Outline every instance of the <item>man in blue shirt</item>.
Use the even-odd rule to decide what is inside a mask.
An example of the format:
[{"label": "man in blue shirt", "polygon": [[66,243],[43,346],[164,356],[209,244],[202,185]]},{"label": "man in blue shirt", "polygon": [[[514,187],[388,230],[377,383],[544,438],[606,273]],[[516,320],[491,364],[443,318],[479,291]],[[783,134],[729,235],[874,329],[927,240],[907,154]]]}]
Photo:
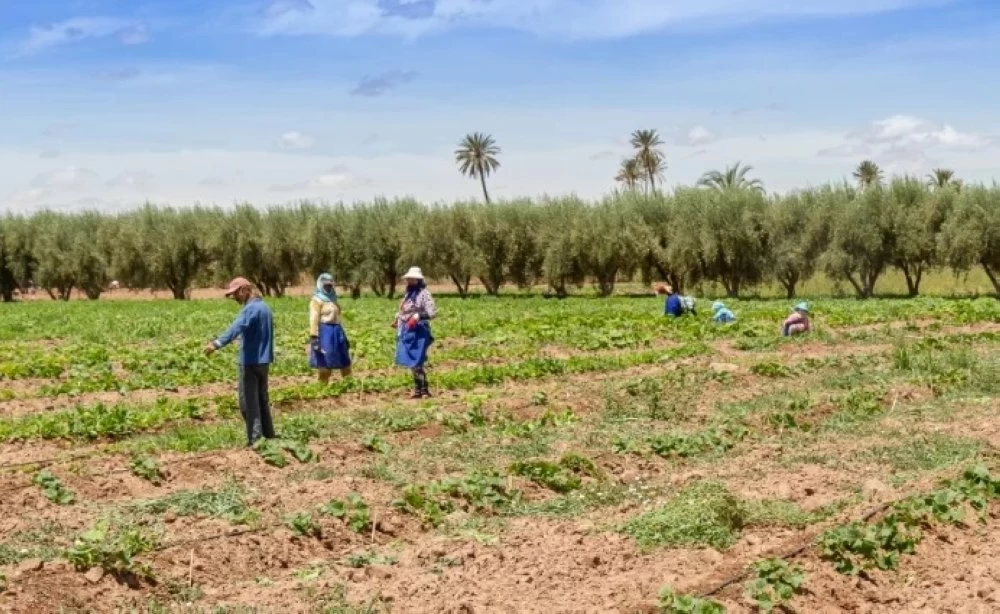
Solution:
[{"label": "man in blue shirt", "polygon": [[219,337],[205,346],[204,351],[207,356],[240,338],[238,395],[240,410],[246,426],[248,446],[252,446],[261,438],[274,439],[275,435],[268,397],[268,378],[269,366],[273,361],[273,317],[269,308],[247,279],[240,277],[230,281],[225,297],[233,299],[243,307],[229,329]]}]

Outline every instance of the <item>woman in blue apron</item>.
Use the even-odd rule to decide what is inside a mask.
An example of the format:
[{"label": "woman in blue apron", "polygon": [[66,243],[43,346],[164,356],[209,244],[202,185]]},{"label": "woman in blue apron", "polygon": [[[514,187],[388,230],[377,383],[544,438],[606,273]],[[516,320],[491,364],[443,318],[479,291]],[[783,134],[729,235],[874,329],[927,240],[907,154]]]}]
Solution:
[{"label": "woman in blue apron", "polygon": [[431,331],[430,322],[436,315],[436,307],[433,299],[426,287],[424,277],[420,268],[411,267],[404,277],[407,286],[393,325],[397,334],[395,360],[397,365],[411,369],[414,381],[414,391],[411,398],[418,399],[430,397],[429,388],[425,368],[428,350],[434,339]]},{"label": "woman in blue apron", "polygon": [[309,353],[310,367],[317,370],[320,383],[328,383],[333,370],[339,370],[345,378],[351,375],[350,344],[341,323],[341,315],[333,277],[329,273],[324,273],[317,278],[315,293],[310,302],[309,310],[310,332],[310,344]]}]

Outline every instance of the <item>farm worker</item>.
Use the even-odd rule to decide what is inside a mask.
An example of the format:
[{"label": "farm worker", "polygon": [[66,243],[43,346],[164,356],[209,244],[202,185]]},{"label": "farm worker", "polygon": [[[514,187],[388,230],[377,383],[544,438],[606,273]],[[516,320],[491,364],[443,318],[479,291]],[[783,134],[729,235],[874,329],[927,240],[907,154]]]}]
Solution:
[{"label": "farm worker", "polygon": [[271,311],[251,283],[245,278],[237,277],[229,283],[225,296],[234,300],[243,307],[228,330],[215,340],[207,344],[203,350],[207,356],[233,342],[237,337],[241,338],[238,360],[239,364],[238,397],[241,414],[245,422],[248,446],[255,444],[261,437],[272,439],[275,435],[268,397],[268,380],[269,366],[273,361],[273,319]]},{"label": "farm worker", "polygon": [[351,360],[349,350],[349,341],[341,324],[341,314],[333,276],[328,273],[323,273],[317,279],[315,291],[309,306],[310,345],[309,350],[310,367],[317,370],[320,383],[328,383],[333,370],[339,370],[344,378],[351,375]]},{"label": "farm worker", "polygon": [[684,306],[680,295],[676,293],[671,285],[661,286],[661,292],[664,292],[667,296],[665,303],[664,314],[671,317],[680,317],[684,312]]},{"label": "farm worker", "polygon": [[403,277],[407,285],[396,316],[392,325],[396,330],[397,339],[395,360],[397,365],[411,369],[414,381],[414,392],[411,397],[415,399],[426,398],[430,396],[427,378],[424,366],[427,358],[428,349],[434,341],[429,321],[436,316],[436,306],[430,293],[427,289],[421,269],[417,267],[411,267]]},{"label": "farm worker", "polygon": [[791,336],[805,333],[810,330],[809,309],[807,302],[801,302],[793,307],[793,311],[784,322],[782,328],[782,332],[783,336]]},{"label": "farm worker", "polygon": [[731,310],[727,308],[723,302],[719,301],[715,301],[712,305],[713,317],[713,322],[720,323],[729,323],[737,321],[735,315]]}]

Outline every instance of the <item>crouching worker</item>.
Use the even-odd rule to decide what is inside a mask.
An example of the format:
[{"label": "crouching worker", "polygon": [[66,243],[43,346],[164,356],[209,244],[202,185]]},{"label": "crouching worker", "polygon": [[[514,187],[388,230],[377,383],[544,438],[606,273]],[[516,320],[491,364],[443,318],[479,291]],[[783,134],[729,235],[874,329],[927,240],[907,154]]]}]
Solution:
[{"label": "crouching worker", "polygon": [[718,323],[731,323],[736,321],[736,317],[734,313],[724,305],[724,303],[720,301],[716,301],[712,304],[713,316],[713,322]]},{"label": "crouching worker", "polygon": [[662,285],[657,289],[658,294],[667,294],[664,310],[664,315],[671,317],[679,317],[688,313],[695,315],[695,302],[693,298],[688,296],[682,296],[674,291],[673,287],[669,285]]},{"label": "crouching worker", "polygon": [[782,335],[786,337],[808,333],[810,329],[809,310],[807,302],[802,302],[794,306],[793,311],[784,322],[782,326]]}]

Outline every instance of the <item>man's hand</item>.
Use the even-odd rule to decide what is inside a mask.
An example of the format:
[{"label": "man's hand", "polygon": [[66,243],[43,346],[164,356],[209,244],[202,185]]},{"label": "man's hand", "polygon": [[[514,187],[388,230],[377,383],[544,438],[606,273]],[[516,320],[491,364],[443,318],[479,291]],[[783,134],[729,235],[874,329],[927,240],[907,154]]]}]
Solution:
[{"label": "man's hand", "polygon": [[206,356],[211,356],[217,349],[214,342],[209,342],[204,346],[203,351]]}]

